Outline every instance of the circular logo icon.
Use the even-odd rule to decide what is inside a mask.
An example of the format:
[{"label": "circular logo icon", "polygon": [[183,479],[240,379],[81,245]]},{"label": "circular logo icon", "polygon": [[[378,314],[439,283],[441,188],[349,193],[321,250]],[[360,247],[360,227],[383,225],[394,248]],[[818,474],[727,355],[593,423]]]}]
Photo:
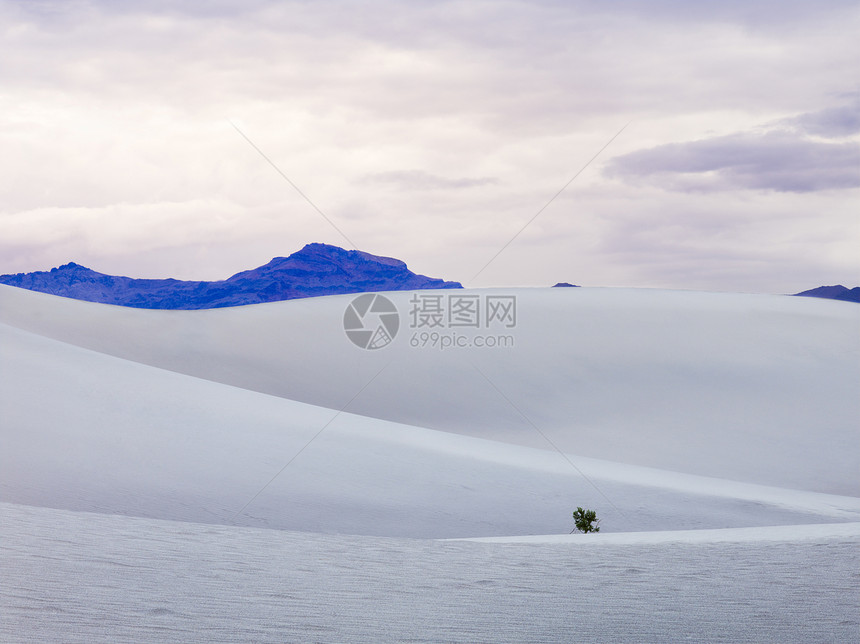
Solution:
[{"label": "circular logo icon", "polygon": [[345,311],[343,321],[345,331],[348,338],[356,345],[364,349],[373,350],[385,347],[392,342],[399,329],[399,315],[395,306],[391,300],[382,295],[374,293],[365,293],[352,300]]}]

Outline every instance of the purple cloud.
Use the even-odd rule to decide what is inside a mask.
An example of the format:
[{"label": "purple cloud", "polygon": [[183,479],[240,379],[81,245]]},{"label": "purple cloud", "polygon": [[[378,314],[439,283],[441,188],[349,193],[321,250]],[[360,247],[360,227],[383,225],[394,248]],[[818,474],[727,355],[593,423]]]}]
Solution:
[{"label": "purple cloud", "polygon": [[825,109],[814,112],[807,113],[781,122],[786,125],[792,126],[810,135],[828,138],[836,138],[845,137],[860,133],[860,99],[855,104]]},{"label": "purple cloud", "polygon": [[663,145],[616,157],[605,170],[609,176],[625,179],[642,179],[669,189],[684,191],[707,191],[739,189],[771,190],[781,192],[809,192],[860,187],[860,144],[852,142],[835,143],[815,141],[787,131],[774,131],[763,134],[743,133],[688,142]]}]

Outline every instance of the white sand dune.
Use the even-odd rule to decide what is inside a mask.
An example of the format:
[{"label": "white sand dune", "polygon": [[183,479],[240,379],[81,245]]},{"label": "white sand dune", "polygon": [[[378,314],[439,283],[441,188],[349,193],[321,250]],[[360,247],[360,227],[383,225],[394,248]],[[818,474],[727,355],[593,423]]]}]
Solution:
[{"label": "white sand dune", "polygon": [[[860,519],[860,498],[776,488],[675,473],[581,457],[420,428],[325,409],[142,365],[0,325],[5,367],[0,381],[5,431],[0,465],[3,500],[62,508],[201,522],[255,525],[300,530],[419,537],[475,536],[566,532],[572,503],[600,506],[609,530],[727,527]],[[241,513],[243,508],[273,477],[277,478]],[[290,464],[290,460],[317,434],[317,438]]]},{"label": "white sand dune", "polygon": [[[376,352],[353,347],[342,331],[342,311],[351,298],[335,297],[199,312],[148,311],[98,305],[4,288],[2,338],[3,500],[160,518],[361,534],[434,537],[493,536],[566,532],[571,506],[600,506],[605,530],[718,528],[858,519],[857,397],[847,392],[858,371],[855,306],[787,298],[602,290],[594,294],[555,290],[517,291],[520,321],[514,329],[516,349],[444,350],[410,348],[405,330],[394,344]],[[595,401],[583,398],[584,387],[604,404],[603,433],[582,418],[597,414]],[[637,321],[660,337],[626,337]],[[420,417],[421,427],[383,420],[388,416]],[[406,312],[409,294],[394,293],[391,298]],[[299,401],[328,397],[328,408]],[[451,405],[465,409],[454,427]],[[504,441],[518,437],[543,449]],[[498,435],[481,418],[494,416]],[[355,373],[371,382],[363,391]],[[569,454],[555,452],[546,438]]]},{"label": "white sand dune", "polygon": [[[671,640],[671,627],[715,641],[785,640],[789,634],[843,640],[856,629],[857,600],[846,597],[860,541],[860,308],[852,304],[790,297],[600,289],[527,289],[461,292],[483,298],[489,294],[516,295],[518,319],[510,334],[514,348],[439,349],[410,347],[409,293],[389,293],[401,314],[401,330],[392,345],[372,352],[353,346],[342,330],[343,315],[352,295],[205,311],[151,311],[96,305],[0,286],[0,522],[3,532],[0,565],[13,583],[0,592],[0,611],[14,615],[0,639],[94,641],[98,624],[79,606],[71,614],[40,609],[73,566],[91,584],[104,572],[98,552],[140,530],[146,555],[118,554],[111,561],[143,570],[193,559],[191,579],[214,567],[222,580],[207,610],[163,606],[174,594],[116,583],[116,591],[156,612],[137,618],[105,596],[93,610],[116,612],[111,632],[120,639],[160,640],[166,631],[183,640],[183,618],[213,629],[211,640],[373,641],[379,627],[421,613],[414,628],[395,628],[379,640],[546,641],[565,640],[566,610],[584,616],[601,602],[626,616],[613,625],[612,641]],[[237,583],[269,597],[272,611],[296,608],[297,554],[290,574],[278,563],[258,588],[235,566],[265,567],[259,557],[282,556],[284,547],[311,554],[318,584],[305,588],[324,606],[346,605],[354,614],[347,625],[310,606],[255,633],[254,619],[223,622],[218,612],[243,610],[228,596]],[[739,589],[727,581],[693,602],[702,619],[662,615],[649,631],[630,626],[657,607],[672,613],[672,586],[723,565],[737,566],[749,576]],[[571,566],[585,556],[611,576],[610,589],[598,590],[600,577],[588,576],[594,595],[574,610],[562,597],[577,585],[554,565]],[[661,581],[656,568],[645,576],[656,599],[624,604],[634,560],[643,557],[672,568]],[[504,618],[468,625],[468,611],[480,606],[462,596],[468,587],[509,608]],[[425,609],[397,604],[401,570],[390,562],[438,571],[409,577],[425,589],[409,595]],[[575,506],[597,508],[602,528],[600,535],[569,535]],[[325,594],[338,559],[371,577],[353,576],[338,598]],[[386,610],[360,619],[362,579]],[[758,626],[746,631],[726,627],[719,610],[744,623],[754,615]],[[772,581],[792,589],[774,605],[764,601]],[[501,560],[506,564],[478,579],[467,566]],[[830,578],[822,579],[812,566],[826,547]],[[53,540],[65,564],[41,564]],[[807,616],[806,626],[786,623],[786,610]],[[187,540],[206,545],[209,559],[196,557]],[[540,625],[525,617],[547,599]],[[519,611],[512,611],[520,584],[529,589]],[[427,538],[479,539],[488,543],[439,542]],[[782,566],[795,559],[800,567],[786,578]],[[542,599],[539,578],[554,587]],[[523,579],[519,567],[538,566]],[[776,547],[778,561],[763,555]]]},{"label": "white sand dune", "polygon": [[489,543],[556,544],[579,547],[604,547],[610,545],[645,545],[683,543],[689,544],[750,543],[844,540],[860,541],[860,522],[838,523],[742,528],[684,530],[674,530],[601,534],[599,538],[593,538],[596,534],[585,536],[581,534],[492,537],[487,537],[455,540]]},{"label": "white sand dune", "polygon": [[392,345],[376,352],[352,346],[342,330],[343,313],[352,296],[337,296],[207,311],[149,311],[84,303],[5,287],[0,289],[0,321],[24,330],[133,361],[310,404],[402,423],[548,449],[538,429],[564,450],[579,455],[713,477],[836,494],[860,495],[857,420],[860,416],[860,308],[847,303],[791,297],[608,289],[516,289],[500,292],[517,296],[518,318],[515,329],[505,330],[517,343],[513,349],[432,350],[409,347],[409,293],[389,293],[402,315],[402,329]]}]

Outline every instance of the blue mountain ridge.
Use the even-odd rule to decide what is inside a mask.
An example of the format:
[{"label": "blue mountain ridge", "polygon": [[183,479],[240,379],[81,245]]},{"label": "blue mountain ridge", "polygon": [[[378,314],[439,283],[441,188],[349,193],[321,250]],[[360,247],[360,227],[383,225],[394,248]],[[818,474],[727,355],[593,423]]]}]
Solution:
[{"label": "blue mountain ridge", "polygon": [[844,301],[856,302],[860,303],[860,287],[855,287],[850,289],[842,285],[835,285],[831,286],[822,286],[798,293],[793,294],[797,296],[812,297],[834,299]]},{"label": "blue mountain ridge", "polygon": [[[411,273],[403,261],[355,250],[350,251],[328,244],[312,243],[287,257],[276,257],[262,267],[240,272],[221,281],[185,281],[173,279],[140,279],[103,274],[72,262],[47,271],[0,275],[0,284],[81,300],[139,308],[162,309],[195,309],[218,308],[326,295],[397,290],[442,289],[463,288],[460,283]],[[860,287],[848,288],[841,285],[816,287],[793,295],[860,302]],[[576,286],[561,281],[555,287]]]},{"label": "blue mountain ridge", "polygon": [[288,257],[276,257],[263,266],[238,273],[222,281],[184,281],[173,279],[140,279],[102,274],[72,262],[51,270],[0,276],[0,283],[27,289],[81,300],[139,308],[160,309],[202,309],[235,306],[326,295],[395,290],[439,289],[463,288],[460,283],[418,275],[408,270],[407,265],[398,259],[377,256],[357,250],[349,251],[329,244],[311,243]]}]

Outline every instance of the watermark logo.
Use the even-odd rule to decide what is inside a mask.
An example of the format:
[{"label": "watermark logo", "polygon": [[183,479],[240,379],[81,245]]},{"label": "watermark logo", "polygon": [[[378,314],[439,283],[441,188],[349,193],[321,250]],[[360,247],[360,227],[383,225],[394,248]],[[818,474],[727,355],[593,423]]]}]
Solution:
[{"label": "watermark logo", "polygon": [[374,350],[382,348],[390,344],[396,336],[400,325],[399,313],[391,300],[382,295],[374,293],[367,293],[354,298],[350,303],[344,313],[343,324],[347,336],[354,344],[363,349]]},{"label": "watermark logo", "polygon": [[[500,333],[517,327],[517,296],[461,293],[412,293],[409,301],[408,322],[411,333],[408,343],[411,348],[451,349],[486,348],[514,348],[516,339],[509,333]],[[358,296],[351,301],[344,313],[343,324],[347,337],[358,347],[369,350],[381,349],[392,343],[400,327],[400,315],[393,302],[382,294],[367,293]]]},{"label": "watermark logo", "polygon": [[516,328],[517,320],[516,296],[508,295],[448,294],[415,293],[410,300],[410,329],[456,328],[473,328],[477,329],[502,328]]},{"label": "watermark logo", "polygon": [[447,349],[490,348],[513,348],[515,344],[514,336],[509,334],[484,334],[484,330],[512,330],[517,324],[516,295],[487,295],[464,293],[449,294],[437,293],[414,293],[410,299],[409,326],[412,331],[408,345],[413,348]]}]

